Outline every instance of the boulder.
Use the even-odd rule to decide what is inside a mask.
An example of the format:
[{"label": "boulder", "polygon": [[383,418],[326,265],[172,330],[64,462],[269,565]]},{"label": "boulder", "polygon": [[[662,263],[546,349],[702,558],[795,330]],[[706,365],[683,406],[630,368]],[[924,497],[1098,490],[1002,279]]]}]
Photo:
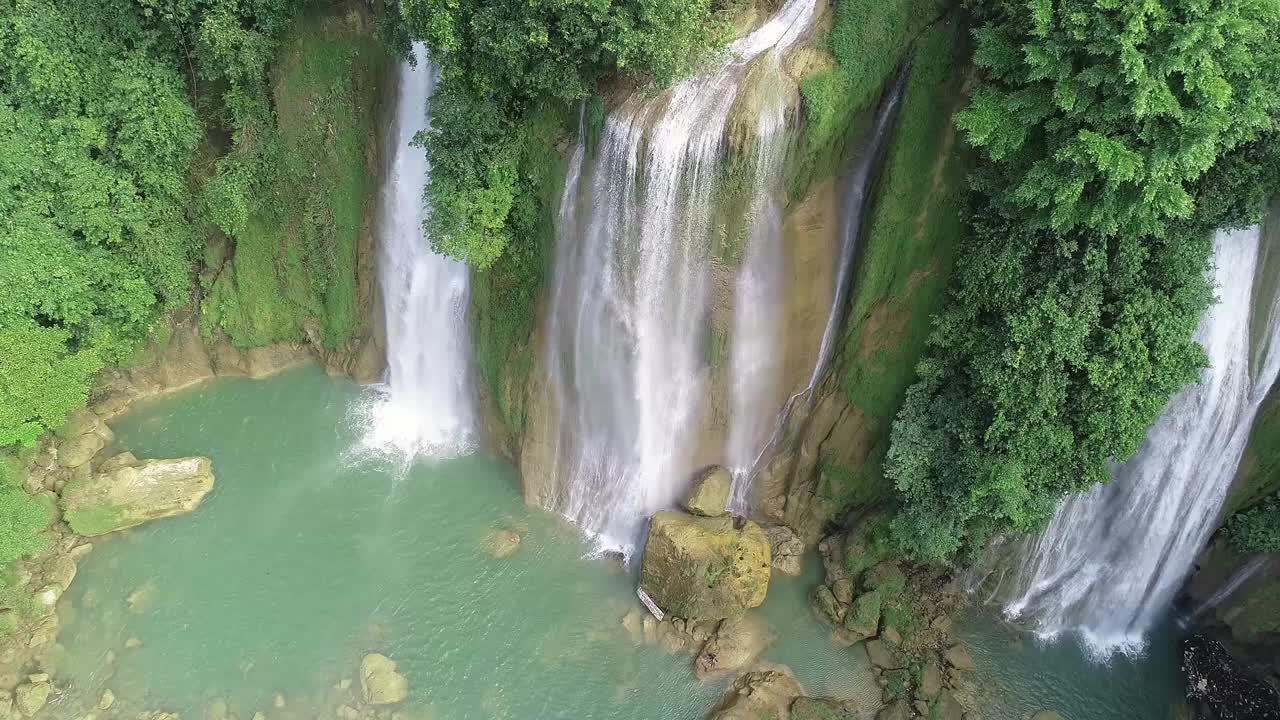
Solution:
[{"label": "boulder", "polygon": [[760,618],[748,615],[742,618],[732,618],[722,621],[713,635],[705,644],[695,662],[695,673],[701,681],[719,674],[731,672],[741,672],[751,666],[773,639],[772,633]]},{"label": "boulder", "polygon": [[865,647],[869,660],[873,666],[883,669],[898,669],[904,666],[902,662],[892,648],[885,642],[877,639],[866,642]]},{"label": "boulder", "polygon": [[114,704],[115,700],[114,693],[109,689],[107,689],[102,692],[98,705],[99,710],[107,710]]},{"label": "boulder", "polygon": [[212,488],[214,480],[209,459],[204,457],[189,457],[172,460],[152,460],[137,466],[125,466],[68,483],[62,492],[62,504],[65,520],[77,534],[95,536],[134,526],[153,519],[181,514],[195,509]]},{"label": "boulder", "polygon": [[817,698],[801,696],[795,699],[790,709],[790,720],[857,720],[856,708],[849,703],[830,698]]},{"label": "boulder", "polygon": [[95,432],[87,432],[63,440],[58,446],[58,463],[65,468],[74,468],[88,463],[107,443],[103,436]]},{"label": "boulder", "polygon": [[801,574],[804,543],[791,529],[783,525],[775,525],[767,528],[766,533],[769,540],[771,552],[771,563],[773,568],[784,575],[797,576]]},{"label": "boulder", "polygon": [[693,514],[708,517],[717,517],[725,514],[732,482],[732,478],[728,470],[717,466],[706,471],[695,481],[688,494],[682,502],[682,506]]},{"label": "boulder", "polygon": [[944,654],[944,658],[948,665],[962,671],[970,671],[974,670],[974,664],[967,650],[961,645],[957,644],[949,648]]},{"label": "boulder", "polygon": [[827,537],[819,542],[818,549],[823,562],[826,580],[828,584],[834,584],[849,576],[844,563],[844,555],[845,547],[843,535],[836,534]]},{"label": "boulder", "polygon": [[854,596],[854,583],[852,578],[844,577],[831,584],[831,590],[836,600],[845,605],[852,604]]},{"label": "boulder", "polygon": [[742,675],[734,681],[717,711],[710,716],[710,720],[775,720],[788,717],[788,708],[803,691],[787,667],[774,665],[758,668]]},{"label": "boulder", "polygon": [[1066,720],[1064,716],[1055,711],[1049,710],[1040,710],[1031,717],[1031,720]]},{"label": "boulder", "polygon": [[912,716],[912,711],[910,705],[904,700],[897,700],[884,706],[875,716],[876,720],[909,720]]},{"label": "boulder", "polygon": [[104,461],[99,465],[98,472],[107,472],[129,466],[137,465],[139,461],[133,453],[128,451],[125,451],[112,456]]},{"label": "boulder", "polygon": [[41,683],[24,683],[17,686],[14,692],[15,707],[26,717],[32,717],[44,707],[47,702],[50,692],[50,685],[46,682]]},{"label": "boulder", "polygon": [[964,713],[961,706],[949,689],[943,689],[939,695],[936,701],[933,703],[931,717],[937,720],[963,720]]},{"label": "boulder", "polygon": [[871,591],[863,594],[856,599],[844,619],[844,628],[857,639],[862,639],[874,637],[878,634],[882,602],[878,591]]},{"label": "boulder", "polygon": [[943,677],[941,669],[936,659],[930,659],[922,670],[918,688],[921,695],[928,699],[935,697],[943,689]]},{"label": "boulder", "polygon": [[863,584],[869,589],[878,590],[883,598],[893,598],[902,592],[906,583],[905,575],[896,563],[889,561],[884,561],[867,570],[863,577]]},{"label": "boulder", "polygon": [[402,702],[407,694],[407,679],[396,671],[397,664],[384,655],[372,653],[363,657],[360,668],[360,682],[363,699],[368,705],[386,705]]},{"label": "boulder", "polygon": [[846,608],[839,603],[829,588],[825,585],[820,585],[815,589],[812,602],[819,617],[833,625],[839,625],[843,620]]},{"label": "boulder", "polygon": [[761,526],[747,520],[741,529],[735,528],[731,516],[697,517],[680,512],[664,511],[652,516],[641,565],[640,585],[662,609],[687,619],[702,620],[741,616],[748,609],[762,605],[767,592],[770,573],[770,551],[767,537]]}]

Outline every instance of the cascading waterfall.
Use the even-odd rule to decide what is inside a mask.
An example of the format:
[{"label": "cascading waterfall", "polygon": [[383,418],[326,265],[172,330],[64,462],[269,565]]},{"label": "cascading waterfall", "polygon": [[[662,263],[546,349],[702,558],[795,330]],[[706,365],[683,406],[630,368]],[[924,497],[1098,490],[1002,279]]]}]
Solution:
[{"label": "cascading waterfall", "polygon": [[447,457],[463,454],[472,447],[476,423],[470,377],[466,321],[466,310],[469,296],[468,269],[464,264],[434,253],[424,232],[424,192],[430,170],[424,149],[410,144],[415,134],[429,123],[430,103],[439,72],[428,60],[424,45],[417,43],[413,49],[415,62],[401,64],[396,115],[388,139],[389,169],[379,204],[379,278],[385,311],[388,369],[387,384],[367,409],[365,448],[408,460],[418,456]]},{"label": "cascading waterfall", "polygon": [[1261,244],[1259,227],[1215,235],[1213,279],[1220,299],[1203,317],[1196,335],[1210,360],[1198,383],[1179,393],[1148,431],[1147,439],[1134,457],[1115,470],[1113,482],[1064,501],[1044,533],[1027,544],[1016,579],[1017,597],[1005,607],[1008,615],[1034,618],[1042,635],[1076,632],[1096,655],[1142,650],[1146,632],[1161,619],[1213,529],[1245,448],[1253,419],[1280,370],[1280,344],[1273,341],[1280,321],[1280,299],[1273,282],[1261,282],[1267,248]]},{"label": "cascading waterfall", "polygon": [[[772,357],[771,342],[776,336],[776,323],[762,322],[754,317],[756,312],[770,312],[768,298],[777,296],[760,291],[765,284],[756,280],[752,274],[768,272],[754,269],[754,262],[773,262],[781,252],[781,204],[771,204],[778,197],[759,189],[756,196],[766,203],[764,217],[769,224],[775,221],[769,213],[777,209],[776,224],[771,225],[758,221],[753,228],[774,228],[773,233],[752,233],[752,247],[767,246],[754,257],[749,254],[738,290],[735,319],[735,343],[734,413],[731,427],[729,457],[734,477],[730,508],[734,513],[748,515],[752,479],[783,440],[791,415],[797,407],[809,402],[830,363],[849,299],[856,254],[874,170],[898,112],[908,76],[908,67],[904,64],[887,90],[860,154],[852,164],[841,205],[844,210],[840,232],[840,249],[836,264],[837,271],[831,304],[815,362],[805,387],[787,398],[779,412],[771,417],[772,408],[760,407],[757,400],[771,396],[765,382],[776,369],[760,356]],[[773,117],[762,113],[760,136],[772,138]],[[762,142],[758,167],[769,167],[773,160]]]},{"label": "cascading waterfall", "polygon": [[629,552],[647,515],[672,504],[687,480],[691,433],[699,416],[706,372],[702,350],[707,316],[709,238],[712,234],[727,120],[749,62],[764,52],[780,53],[802,37],[815,15],[816,0],[790,0],[764,26],[730,45],[726,60],[714,71],[682,82],[657,98],[634,97],[606,119],[594,159],[587,163],[583,147],[574,153],[562,206],[547,342],[549,380],[559,414],[554,457],[555,496],[550,507],[573,521],[605,547]]}]

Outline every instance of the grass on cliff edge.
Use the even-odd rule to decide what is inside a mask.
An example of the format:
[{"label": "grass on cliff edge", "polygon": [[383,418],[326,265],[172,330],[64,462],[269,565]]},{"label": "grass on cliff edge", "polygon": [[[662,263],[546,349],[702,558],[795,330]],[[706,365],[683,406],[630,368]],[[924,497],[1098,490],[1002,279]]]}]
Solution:
[{"label": "grass on cliff edge", "polygon": [[211,282],[202,320],[205,329],[220,328],[238,348],[306,339],[308,328],[314,328],[325,348],[340,348],[350,339],[359,320],[356,274],[356,250],[373,184],[366,161],[368,143],[376,140],[378,77],[388,58],[373,35],[355,24],[313,19],[303,22],[283,43],[274,71],[275,127],[259,128],[254,149],[270,164],[263,197],[250,198],[253,208],[247,224],[234,240],[234,253]]},{"label": "grass on cliff edge", "polygon": [[941,21],[920,37],[898,122],[877,185],[857,269],[846,334],[843,385],[851,405],[864,415],[861,431],[870,437],[868,458],[825,458],[823,494],[839,506],[884,498],[890,493],[881,469],[891,426],[909,385],[916,380],[915,365],[921,354],[953,264],[953,251],[964,228],[961,213],[964,184],[970,158],[951,122],[952,113],[962,106],[968,53],[966,27],[954,20]]}]

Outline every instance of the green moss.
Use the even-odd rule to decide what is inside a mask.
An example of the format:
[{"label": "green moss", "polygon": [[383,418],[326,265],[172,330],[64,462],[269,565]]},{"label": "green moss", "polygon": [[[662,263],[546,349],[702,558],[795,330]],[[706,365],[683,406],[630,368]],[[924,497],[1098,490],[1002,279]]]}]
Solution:
[{"label": "green moss", "polygon": [[124,522],[125,514],[120,508],[113,506],[105,506],[66,512],[64,518],[68,525],[78,534],[85,536],[95,536],[105,534],[120,529]]},{"label": "green moss", "polygon": [[51,517],[50,510],[40,498],[31,496],[18,487],[6,485],[0,487],[0,570],[7,569],[20,557],[38,552],[44,548],[47,543],[45,532]]},{"label": "green moss", "polygon": [[1261,640],[1266,635],[1280,633],[1280,580],[1274,580],[1250,591],[1244,599],[1234,603],[1231,625],[1234,633],[1244,640],[1252,642]]},{"label": "green moss", "polygon": [[813,181],[835,173],[845,153],[845,144],[859,112],[870,108],[890,75],[902,60],[914,38],[954,3],[950,0],[888,0],[884,2],[836,2],[834,25],[827,38],[827,45],[835,59],[837,66],[806,78],[801,85],[805,121],[796,156],[788,166],[788,188],[791,199],[803,197]]},{"label": "green moss", "polygon": [[[252,197],[247,222],[233,233],[234,247],[230,262],[224,262],[225,249],[215,242],[204,261],[222,269],[209,284],[202,321],[206,330],[222,329],[239,348],[315,338],[325,348],[340,348],[350,339],[359,320],[356,269],[357,245],[374,182],[366,162],[367,144],[379,134],[375,125],[379,75],[388,59],[374,38],[361,27],[331,21],[303,20],[284,42],[274,72],[275,127],[258,127],[252,143],[242,143],[240,161],[259,163],[263,186]],[[230,172],[218,181],[229,185],[239,178]]]},{"label": "green moss", "polygon": [[916,378],[915,365],[923,351],[934,312],[940,307],[958,239],[964,231],[961,212],[965,176],[971,157],[951,124],[951,116],[963,100],[963,73],[968,56],[965,27],[952,20],[938,23],[920,38],[896,127],[874,195],[857,272],[845,340],[843,385],[850,402],[862,415],[862,431],[870,436],[870,452],[865,465],[841,475],[834,464],[827,465],[828,493],[838,501],[868,503],[887,497],[891,489],[883,476],[882,465],[894,416],[901,406],[907,388]]}]

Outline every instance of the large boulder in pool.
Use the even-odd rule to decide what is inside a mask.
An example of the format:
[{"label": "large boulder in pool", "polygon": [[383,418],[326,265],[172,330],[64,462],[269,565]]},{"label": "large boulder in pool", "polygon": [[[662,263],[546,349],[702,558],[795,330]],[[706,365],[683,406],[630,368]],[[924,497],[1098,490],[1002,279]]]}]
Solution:
[{"label": "large boulder in pool", "polygon": [[68,482],[62,493],[63,516],[74,532],[85,536],[95,536],[134,526],[153,519],[181,514],[195,509],[212,488],[214,480],[209,459],[205,457],[190,457],[177,459],[148,461],[135,465],[126,465]]},{"label": "large boulder in pool", "polygon": [[725,514],[731,489],[732,479],[728,470],[719,466],[708,469],[694,483],[688,494],[681,503],[684,508],[695,515],[714,517]]},{"label": "large boulder in pool", "polygon": [[710,620],[741,616],[747,609],[760,606],[766,597],[770,573],[770,546],[765,530],[749,520],[739,529],[731,516],[698,517],[681,512],[665,511],[652,516],[641,566],[641,586],[663,610],[687,619]]},{"label": "large boulder in pool", "polygon": [[387,705],[402,702],[407,695],[407,679],[397,671],[397,663],[384,655],[372,652],[363,658],[360,667],[360,682],[363,699],[370,705]]}]

